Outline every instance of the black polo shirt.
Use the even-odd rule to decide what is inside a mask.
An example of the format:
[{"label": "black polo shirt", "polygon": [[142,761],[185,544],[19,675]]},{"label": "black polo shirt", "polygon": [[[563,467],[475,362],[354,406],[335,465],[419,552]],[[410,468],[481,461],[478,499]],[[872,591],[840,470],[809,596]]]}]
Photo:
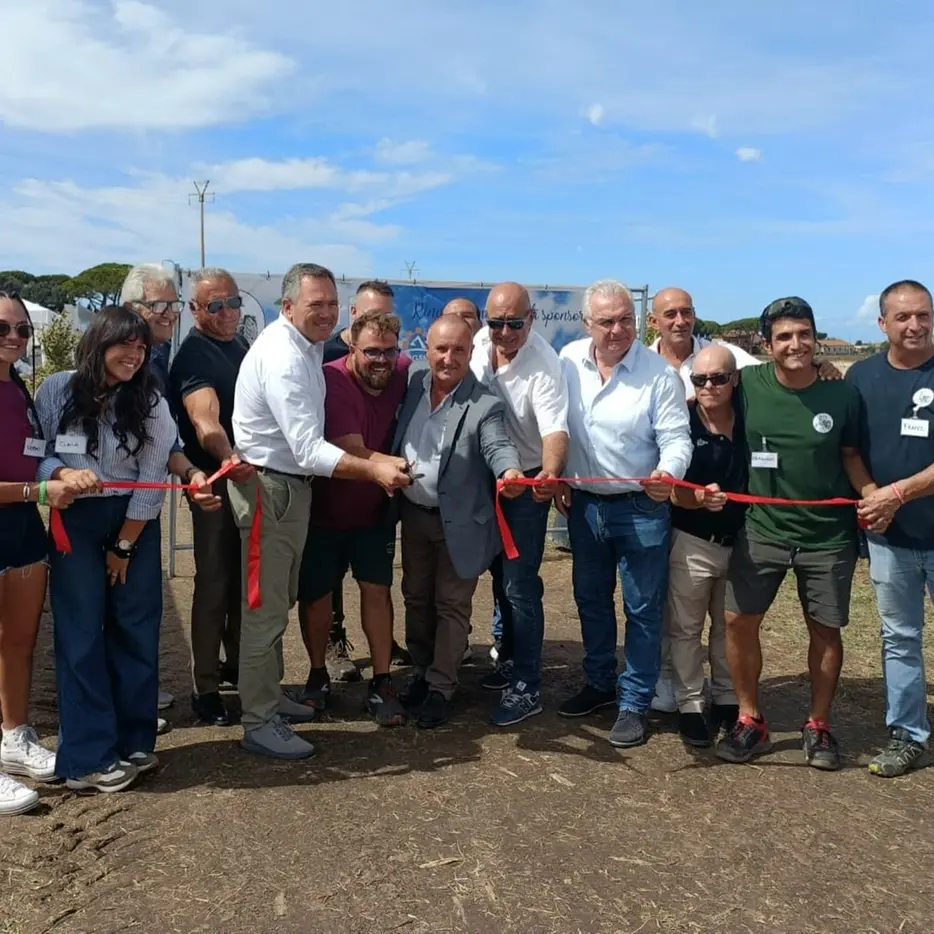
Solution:
[{"label": "black polo shirt", "polygon": [[[732,441],[724,435],[711,433],[704,424],[693,401],[689,405],[691,435],[694,452],[684,480],[704,486],[716,482],[724,492],[746,492],[748,480],[748,460],[741,412],[737,403],[739,393],[734,393],[735,418]],[[721,512],[713,512],[704,508],[692,509],[672,507],[672,527],[702,539],[732,546],[735,537],[744,524],[746,505],[729,501]]]},{"label": "black polo shirt", "polygon": [[340,330],[325,341],[323,351],[323,362],[326,363],[345,357],[349,354],[350,349],[347,343],[343,339],[341,335],[344,331]]}]

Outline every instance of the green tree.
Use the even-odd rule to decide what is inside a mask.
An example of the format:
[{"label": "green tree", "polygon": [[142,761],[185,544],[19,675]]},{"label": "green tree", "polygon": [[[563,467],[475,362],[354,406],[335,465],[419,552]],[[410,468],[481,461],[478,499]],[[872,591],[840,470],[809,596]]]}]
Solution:
[{"label": "green tree", "polygon": [[54,373],[74,368],[74,355],[79,339],[77,331],[73,328],[67,314],[57,314],[49,325],[42,330],[38,336],[38,341],[42,349],[43,361],[36,375],[37,386],[48,376]]},{"label": "green tree", "polygon": [[62,285],[71,278],[64,274],[54,274],[37,276],[24,285],[21,291],[22,297],[57,312],[61,312],[68,300],[68,296]]},{"label": "green tree", "polygon": [[96,312],[105,306],[115,304],[118,300],[123,281],[131,268],[129,264],[105,263],[85,270],[62,284],[62,288],[71,302],[83,301]]}]

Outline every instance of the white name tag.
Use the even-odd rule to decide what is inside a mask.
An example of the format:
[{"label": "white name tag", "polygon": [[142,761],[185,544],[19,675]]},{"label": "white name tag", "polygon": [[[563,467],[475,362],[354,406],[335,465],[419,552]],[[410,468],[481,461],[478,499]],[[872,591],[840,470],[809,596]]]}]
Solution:
[{"label": "white name tag", "polygon": [[778,469],[778,454],[774,452],[757,451],[751,453],[751,466],[755,468]]},{"label": "white name tag", "polygon": [[46,450],[46,443],[43,439],[31,438],[26,438],[24,446],[23,455],[33,457],[44,457]]},{"label": "white name tag", "polygon": [[901,436],[909,437],[928,438],[929,436],[930,424],[928,420],[916,418],[903,418],[901,421]]},{"label": "white name tag", "polygon": [[55,440],[55,452],[59,454],[85,454],[87,450],[87,436],[68,434],[66,435],[58,435]]}]

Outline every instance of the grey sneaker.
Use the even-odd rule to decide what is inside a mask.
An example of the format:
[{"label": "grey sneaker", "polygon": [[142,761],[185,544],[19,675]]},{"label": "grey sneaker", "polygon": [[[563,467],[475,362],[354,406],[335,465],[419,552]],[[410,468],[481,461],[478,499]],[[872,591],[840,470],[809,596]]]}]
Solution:
[{"label": "grey sneaker", "polygon": [[158,695],[158,709],[163,710],[172,706],[174,702],[174,696],[160,688]]},{"label": "grey sneaker", "polygon": [[274,758],[292,760],[310,758],[314,753],[314,746],[297,735],[288,723],[278,716],[274,716],[261,726],[245,732],[241,744],[244,749],[251,753]]},{"label": "grey sneaker", "polygon": [[297,701],[284,691],[280,695],[279,705],[277,709],[278,715],[291,722],[300,723],[306,723],[314,721],[317,715],[316,710],[312,707]]},{"label": "grey sneaker", "polygon": [[138,773],[142,774],[158,768],[159,760],[155,754],[142,751],[131,753],[126,760],[121,760],[121,764],[129,764],[135,767]]},{"label": "grey sneaker", "polygon": [[882,777],[895,777],[903,775],[921,765],[926,751],[923,745],[911,739],[910,735],[901,728],[892,730],[888,747],[884,751],[874,758],[868,766],[870,773]]},{"label": "grey sneaker", "polygon": [[647,719],[645,715],[626,709],[621,709],[609,736],[609,742],[614,746],[620,748],[627,748],[642,745],[646,741],[647,725]]},{"label": "grey sneaker", "polygon": [[138,777],[138,769],[133,765],[124,761],[115,763],[108,768],[85,775],[77,779],[66,778],[66,785],[70,790],[83,791],[95,790],[104,793],[120,792],[130,786]]},{"label": "grey sneaker", "polygon": [[157,717],[156,731],[157,735],[162,735],[170,731],[171,727],[167,720],[165,718]]}]

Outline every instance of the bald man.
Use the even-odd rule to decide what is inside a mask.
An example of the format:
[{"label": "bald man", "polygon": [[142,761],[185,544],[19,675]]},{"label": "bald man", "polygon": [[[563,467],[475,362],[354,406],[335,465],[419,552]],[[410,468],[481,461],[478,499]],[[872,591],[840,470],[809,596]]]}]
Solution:
[{"label": "bald man", "polygon": [[472,335],[476,335],[482,325],[479,308],[473,301],[465,297],[458,297],[447,303],[442,310],[441,315],[455,315],[461,318],[467,323],[471,330]]},{"label": "bald man", "polygon": [[[665,630],[669,643],[680,734],[686,745],[708,747],[722,728],[729,732],[738,718],[738,705],[726,659],[725,596],[728,566],[734,540],[744,523],[745,505],[727,501],[724,492],[745,492],[748,479],[748,460],[740,406],[734,393],[739,379],[736,362],[729,348],[710,344],[695,355],[690,380],[696,397],[689,406],[691,435],[694,451],[685,480],[704,486],[704,490],[672,489],[672,528]],[[703,630],[708,613],[711,621],[707,657],[710,666],[711,708],[705,712]]]},{"label": "bald man", "polygon": [[539,483],[504,505],[505,516],[517,544],[518,556],[511,560],[502,555],[491,565],[495,596],[502,615],[502,641],[495,669],[480,682],[485,689],[502,691],[501,702],[491,716],[497,726],[512,726],[542,711],[540,696],[541,657],[544,635],[543,586],[539,573],[543,556],[550,504],[567,458],[568,440],[567,424],[568,404],[567,386],[558,356],[546,339],[532,329],[534,310],[527,290],[515,282],[504,282],[491,289],[486,303],[486,326],[475,336],[470,364],[473,375],[504,403],[507,429],[518,450],[522,472]]},{"label": "bald man", "polygon": [[443,315],[430,326],[427,337],[427,368],[410,372],[410,382],[397,424],[392,451],[412,465],[413,482],[399,499],[401,526],[402,580],[407,645],[417,672],[402,698],[421,728],[436,728],[447,721],[458,670],[467,642],[473,595],[479,575],[485,571],[501,548],[493,501],[494,479],[506,480],[505,497],[522,494],[526,488],[507,483],[521,478],[519,455],[506,430],[504,405],[469,372],[472,333],[468,324],[455,315]]}]

